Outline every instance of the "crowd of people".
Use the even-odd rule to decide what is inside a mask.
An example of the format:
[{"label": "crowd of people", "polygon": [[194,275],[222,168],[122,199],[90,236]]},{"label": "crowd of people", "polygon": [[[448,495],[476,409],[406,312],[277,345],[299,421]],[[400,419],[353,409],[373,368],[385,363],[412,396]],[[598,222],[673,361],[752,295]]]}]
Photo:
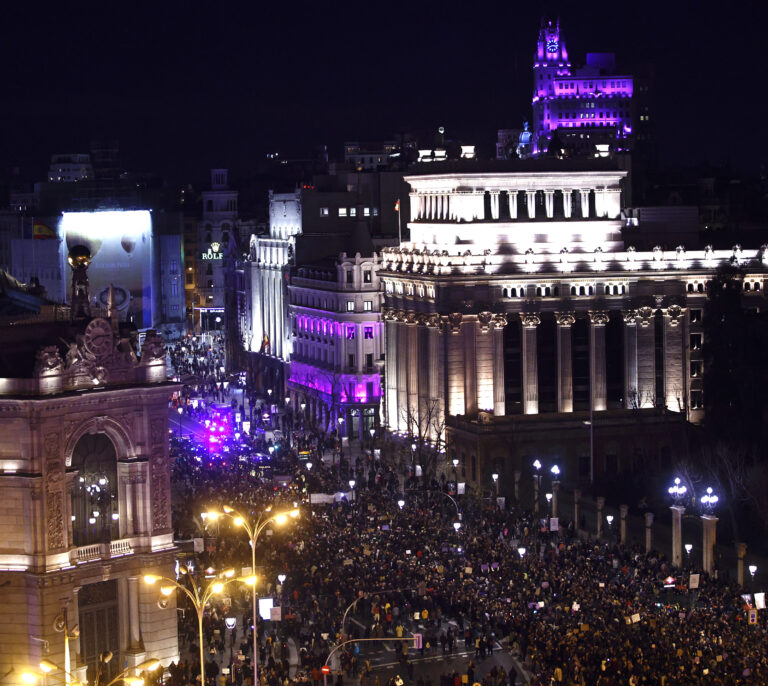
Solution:
[{"label": "crowd of people", "polygon": [[[634,547],[578,538],[566,523],[559,532],[543,532],[533,513],[479,499],[461,501],[461,522],[450,499],[435,491],[402,492],[403,478],[369,453],[331,466],[319,459],[320,436],[303,438],[314,456],[312,468],[287,445],[282,448],[283,465],[290,478],[278,483],[254,461],[222,455],[199,460],[188,442],[174,442],[174,520],[178,536],[205,536],[206,549],[196,557],[198,569],[250,566],[250,544],[239,528],[221,522],[206,531],[198,513],[225,503],[253,513],[300,504],[301,517],[257,543],[261,595],[271,595],[282,608],[281,622],[258,622],[262,686],[313,682],[330,651],[344,639],[385,638],[397,647],[404,678],[417,685],[413,659],[421,656],[412,646],[411,634],[423,633],[422,653],[449,653],[461,645],[475,661],[500,648],[514,656],[521,669],[480,674],[468,663],[462,673],[445,672],[440,686],[479,682],[493,686],[525,676],[534,684],[554,683],[607,686],[615,684],[768,684],[765,613],[759,612],[757,624],[750,624],[738,589],[702,575],[698,591],[666,587],[664,580],[676,572],[662,554]],[[339,650],[334,681],[356,679],[363,686],[376,686],[377,675],[370,662],[371,644],[353,641]],[[248,684],[252,675],[249,632],[253,622],[246,589],[233,595],[233,610],[242,613],[243,636],[226,678],[232,683]],[[206,651],[225,649],[222,607],[213,607],[206,622]],[[200,671],[191,649],[182,674],[176,664],[171,676],[181,685]],[[188,646],[194,643],[195,613],[187,612],[180,628]],[[309,504],[309,494],[347,492],[332,504]],[[291,673],[286,651],[290,641],[298,653],[298,669]],[[348,477],[354,477],[357,485],[350,493]],[[285,574],[285,582],[278,586],[277,575]]]}]

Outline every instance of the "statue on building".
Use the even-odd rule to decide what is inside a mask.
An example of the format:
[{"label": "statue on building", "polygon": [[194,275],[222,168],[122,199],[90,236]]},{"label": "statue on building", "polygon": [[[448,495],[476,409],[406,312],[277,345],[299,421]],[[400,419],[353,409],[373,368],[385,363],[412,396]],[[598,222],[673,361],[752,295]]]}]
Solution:
[{"label": "statue on building", "polygon": [[529,130],[529,122],[525,121],[522,127],[524,127],[519,136],[517,149],[516,150],[517,154],[520,159],[525,159],[531,156],[532,152],[532,134]]},{"label": "statue on building", "polygon": [[67,260],[72,269],[71,315],[72,320],[82,319],[90,316],[90,309],[88,287],[88,279],[87,270],[91,260],[91,253],[89,249],[83,245],[75,245],[70,248]]}]

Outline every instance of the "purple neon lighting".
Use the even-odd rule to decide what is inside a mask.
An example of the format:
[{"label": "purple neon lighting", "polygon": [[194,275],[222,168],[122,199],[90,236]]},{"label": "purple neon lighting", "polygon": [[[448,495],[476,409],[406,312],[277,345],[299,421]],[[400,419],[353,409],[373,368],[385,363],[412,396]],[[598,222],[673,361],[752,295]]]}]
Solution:
[{"label": "purple neon lighting", "polygon": [[[303,364],[294,362],[291,366],[291,371],[289,382],[298,385],[313,389],[325,395],[331,396],[334,390],[338,393],[342,403],[352,402],[363,403],[377,401],[381,396],[380,378],[378,374],[365,374],[361,375],[343,374],[339,378],[326,376],[322,371]],[[368,383],[372,388],[372,396],[368,395]],[[337,383],[339,388],[331,389]]]}]

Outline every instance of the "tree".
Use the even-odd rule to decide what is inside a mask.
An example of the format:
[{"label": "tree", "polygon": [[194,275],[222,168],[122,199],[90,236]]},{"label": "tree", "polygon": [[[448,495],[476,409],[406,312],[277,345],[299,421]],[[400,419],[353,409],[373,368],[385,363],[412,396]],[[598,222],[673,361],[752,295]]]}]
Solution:
[{"label": "tree", "polygon": [[401,411],[401,417],[408,437],[412,460],[421,466],[424,487],[427,488],[431,480],[436,478],[438,469],[446,460],[445,441],[445,419],[439,399],[419,400],[420,408],[412,407],[408,403]]}]

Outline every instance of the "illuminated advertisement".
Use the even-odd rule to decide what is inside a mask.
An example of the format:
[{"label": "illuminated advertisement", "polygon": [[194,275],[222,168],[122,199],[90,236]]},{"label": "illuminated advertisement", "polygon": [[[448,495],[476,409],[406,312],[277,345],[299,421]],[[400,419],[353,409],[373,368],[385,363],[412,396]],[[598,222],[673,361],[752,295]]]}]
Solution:
[{"label": "illuminated advertisement", "polygon": [[132,316],[137,328],[148,328],[153,325],[152,240],[152,221],[150,212],[146,210],[130,211],[111,211],[79,212],[63,212],[59,226],[64,274],[71,273],[66,261],[69,250],[76,245],[85,245],[91,251],[91,262],[88,269],[89,289],[92,314],[98,314],[101,307],[106,308],[110,284],[114,289],[114,303],[120,313],[121,320]]}]

